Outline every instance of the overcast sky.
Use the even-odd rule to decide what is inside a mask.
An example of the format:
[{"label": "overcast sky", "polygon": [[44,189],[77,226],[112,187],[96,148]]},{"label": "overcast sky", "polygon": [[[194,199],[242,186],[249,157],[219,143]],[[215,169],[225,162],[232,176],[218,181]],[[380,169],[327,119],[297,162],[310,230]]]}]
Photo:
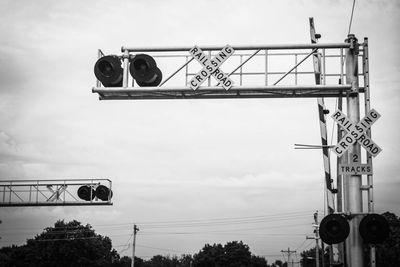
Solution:
[{"label": "overcast sky", "polygon": [[[322,219],[324,174],[321,150],[294,150],[294,143],[319,144],[320,140],[316,99],[101,101],[90,91],[95,84],[93,69],[99,47],[107,54],[120,54],[121,46],[137,46],[252,45],[310,43],[308,17],[314,17],[317,32],[322,34],[321,43],[341,43],[347,37],[352,1],[346,1],[260,1],[239,0],[229,1],[163,1],[159,0],[135,1],[14,1],[0,0],[0,179],[110,178],[113,183],[113,206],[95,207],[64,207],[0,208],[0,245],[21,244],[59,219],[72,220],[92,224],[97,232],[110,236],[116,249],[124,255],[130,255],[132,249],[124,250],[132,232],[132,223],[137,223],[140,229],[137,239],[137,257],[147,257],[158,254],[196,253],[206,243],[223,243],[234,240],[243,240],[256,255],[265,255],[269,260],[282,258],[280,251],[288,248],[302,250],[311,246],[311,241],[304,242],[306,235],[312,234],[313,211],[318,210]],[[376,212],[390,211],[400,215],[399,115],[400,109],[400,64],[398,51],[400,18],[400,3],[394,0],[360,1],[356,3],[351,31],[362,42],[365,36],[369,38],[371,98],[372,105],[382,116],[373,127],[373,140],[384,150],[374,161]],[[159,229],[150,225],[167,221],[185,221],[185,227],[173,228],[164,222]],[[241,218],[228,225],[217,220],[223,218]],[[203,220],[212,224],[194,227],[193,220]],[[326,105],[331,111],[335,109],[335,100],[329,99]],[[333,121],[328,118],[328,133],[332,133]],[[193,71],[200,71],[200,65],[193,61]]]}]

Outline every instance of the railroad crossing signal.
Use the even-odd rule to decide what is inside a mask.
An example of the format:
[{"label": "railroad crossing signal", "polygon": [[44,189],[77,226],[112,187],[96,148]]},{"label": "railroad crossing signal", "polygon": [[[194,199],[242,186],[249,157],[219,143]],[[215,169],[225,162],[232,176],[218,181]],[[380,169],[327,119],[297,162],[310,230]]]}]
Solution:
[{"label": "railroad crossing signal", "polygon": [[370,154],[375,157],[383,150],[369,138],[366,133],[367,131],[375,121],[379,119],[381,115],[373,109],[368,112],[368,113],[359,123],[355,124],[349,120],[347,116],[339,110],[336,110],[334,114],[331,116],[341,127],[347,131],[347,135],[344,136],[333,149],[336,154],[340,157],[348,150],[348,148],[356,142],[360,143],[366,150]]},{"label": "railroad crossing signal", "polygon": [[[348,218],[341,214],[330,214],[325,216],[321,222],[319,228],[319,233],[321,238],[324,243],[330,244],[337,244],[345,241],[349,235],[350,229]],[[389,223],[384,216],[377,214],[371,213],[365,215],[360,222],[358,228],[361,236],[366,243],[375,244],[381,243],[387,239],[389,235],[390,231]]]},{"label": "railroad crossing signal", "polygon": [[80,187],[79,188],[77,192],[78,197],[86,201],[91,201],[96,197],[99,199],[103,201],[107,201],[111,199],[113,195],[113,194],[112,190],[107,187],[103,185],[97,185],[96,189],[94,189],[93,185],[84,185]]},{"label": "railroad crossing signal", "polygon": [[359,230],[360,234],[365,242],[373,244],[377,244],[381,243],[387,239],[390,233],[390,229],[388,221],[382,215],[376,214],[367,214],[361,221],[359,226]]},{"label": "railroad crossing signal", "polygon": [[195,91],[208,77],[212,76],[219,81],[226,90],[229,90],[232,85],[233,85],[233,81],[223,72],[219,68],[223,62],[224,63],[234,52],[234,50],[231,46],[227,45],[213,58],[211,60],[198,46],[194,46],[189,52],[199,63],[203,65],[203,69],[198,72],[191,80],[189,83],[191,88]]},{"label": "railroad crossing signal", "polygon": [[43,180],[4,180],[0,181],[0,207],[45,206],[67,206],[112,205],[111,201],[113,194],[111,187],[112,183],[109,179],[101,179],[91,178],[89,179],[65,179]]},{"label": "railroad crossing signal", "polygon": [[[161,83],[162,79],[162,72],[157,66],[156,62],[153,57],[146,54],[138,54],[131,58],[130,59],[129,71],[132,77],[136,80],[137,84],[141,87],[157,86]],[[103,56],[96,61],[94,68],[94,72],[97,79],[102,83],[104,87],[121,87],[123,84],[123,69],[122,64],[121,57],[114,55],[106,55],[108,56]]]},{"label": "railroad crossing signal", "polygon": [[162,79],[162,74],[161,70],[157,66],[156,61],[150,56],[146,54],[136,54],[130,63],[129,71],[132,76],[136,81],[138,85],[142,87],[147,86],[157,86],[161,83]]},{"label": "railroad crossing signal", "polygon": [[325,216],[321,222],[319,228],[319,234],[323,242],[329,244],[337,244],[345,241],[348,236],[350,232],[350,228],[349,224],[347,220],[343,215],[339,214],[330,214]]},{"label": "railroad crossing signal", "polygon": [[95,75],[100,82],[106,87],[118,87],[122,86],[123,70],[121,66],[121,61],[118,56],[114,55],[107,55],[109,56],[104,56],[98,59],[94,67],[94,71]]}]

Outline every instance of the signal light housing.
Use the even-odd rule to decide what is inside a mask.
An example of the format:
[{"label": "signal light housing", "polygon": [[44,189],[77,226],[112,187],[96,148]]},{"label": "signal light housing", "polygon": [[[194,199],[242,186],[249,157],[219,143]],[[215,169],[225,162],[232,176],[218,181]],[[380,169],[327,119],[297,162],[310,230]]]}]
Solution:
[{"label": "signal light housing", "polygon": [[112,194],[113,194],[111,190],[107,187],[103,185],[99,185],[96,189],[95,193],[97,197],[98,198],[103,201],[107,201],[112,198]]},{"label": "signal light housing", "polygon": [[139,86],[157,86],[161,83],[162,77],[162,71],[158,68],[154,58],[146,54],[136,54],[132,60],[131,58],[129,70],[131,75],[136,81]]},{"label": "signal light housing", "polygon": [[361,221],[359,227],[359,231],[361,236],[366,243],[376,244],[381,243],[386,239],[388,238],[390,230],[389,225],[387,221],[382,215],[376,214],[367,214]]},{"label": "signal light housing", "polygon": [[111,190],[107,187],[103,185],[98,185],[95,190],[94,187],[89,185],[84,185],[79,187],[77,193],[79,198],[86,201],[90,201],[94,199],[96,197],[101,200],[104,201],[109,201],[112,197],[113,194]]},{"label": "signal light housing", "polygon": [[121,87],[123,78],[123,70],[121,66],[121,61],[119,57],[115,55],[108,55],[98,59],[94,67],[94,72],[97,79],[102,83],[104,87]]},{"label": "signal light housing", "polygon": [[88,201],[93,200],[95,196],[95,190],[90,186],[85,185],[80,187],[79,186],[77,193],[79,198],[84,199],[82,200]]},{"label": "signal light housing", "polygon": [[341,215],[337,214],[331,214],[324,217],[320,224],[319,229],[319,234],[323,242],[329,244],[335,244],[343,242],[348,236],[350,231],[350,227],[348,222],[346,218]]}]

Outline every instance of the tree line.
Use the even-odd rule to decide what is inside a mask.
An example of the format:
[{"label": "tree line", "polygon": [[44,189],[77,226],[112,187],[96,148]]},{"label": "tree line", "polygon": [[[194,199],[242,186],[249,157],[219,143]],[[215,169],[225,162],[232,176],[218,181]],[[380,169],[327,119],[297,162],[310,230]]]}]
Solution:
[{"label": "tree line", "polygon": [[[8,246],[0,249],[0,266],[9,267],[29,266],[48,267],[54,266],[69,267],[91,266],[96,267],[131,267],[131,258],[126,256],[121,257],[116,250],[112,248],[112,240],[108,237],[97,234],[90,224],[84,225],[75,220],[68,222],[59,219],[52,227],[45,228],[43,232],[28,240],[26,244],[19,246]],[[265,258],[252,254],[248,245],[240,241],[232,241],[225,244],[207,244],[197,253],[193,255],[169,256],[157,255],[147,260],[135,257],[135,267],[287,267],[287,263],[277,260],[269,265]],[[400,218],[391,212],[387,212],[382,215],[388,220],[390,227],[390,236],[385,242],[376,246],[376,257],[377,267],[395,267],[400,266]],[[315,259],[311,260],[315,254],[315,248],[301,252],[301,267],[315,267]],[[324,257],[320,257],[320,265],[324,261],[329,267],[329,249],[325,249]],[[365,263],[369,262],[369,253],[365,253]],[[366,244],[365,251],[369,250]]]}]

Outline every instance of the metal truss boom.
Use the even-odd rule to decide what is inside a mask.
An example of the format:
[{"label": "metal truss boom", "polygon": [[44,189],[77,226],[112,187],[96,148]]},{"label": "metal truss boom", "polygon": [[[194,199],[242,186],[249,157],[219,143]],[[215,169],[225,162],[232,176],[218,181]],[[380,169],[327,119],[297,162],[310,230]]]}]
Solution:
[{"label": "metal truss boom", "polygon": [[235,86],[228,90],[226,90],[220,87],[201,87],[196,90],[186,87],[138,87],[114,88],[94,87],[92,90],[93,93],[98,93],[100,100],[138,99],[212,99],[235,98],[288,98],[299,97],[303,98],[318,97],[345,97],[347,91],[351,89],[351,85],[312,85],[308,86],[271,86],[235,87]]},{"label": "metal truss boom", "polygon": [[[101,185],[107,187],[111,191],[111,180],[107,179],[96,179],[82,179],[30,180],[6,180],[0,181],[0,207],[11,207],[34,206],[73,206],[104,205],[112,205],[111,199],[112,193],[109,194],[108,199],[104,200],[97,198],[94,189]],[[78,189],[82,186],[87,187],[93,190],[90,200],[83,200],[78,197]]]},{"label": "metal truss boom", "polygon": [[[233,49],[238,50],[257,50],[259,49],[276,50],[305,49],[313,49],[324,48],[328,49],[343,48],[350,48],[350,44],[346,43],[328,43],[326,44],[288,44],[266,45],[252,45],[236,46],[232,46]],[[167,47],[125,47],[121,47],[121,52],[127,51],[130,52],[170,52],[189,51],[192,47],[187,46]],[[200,46],[203,51],[221,50],[225,46]]]}]

